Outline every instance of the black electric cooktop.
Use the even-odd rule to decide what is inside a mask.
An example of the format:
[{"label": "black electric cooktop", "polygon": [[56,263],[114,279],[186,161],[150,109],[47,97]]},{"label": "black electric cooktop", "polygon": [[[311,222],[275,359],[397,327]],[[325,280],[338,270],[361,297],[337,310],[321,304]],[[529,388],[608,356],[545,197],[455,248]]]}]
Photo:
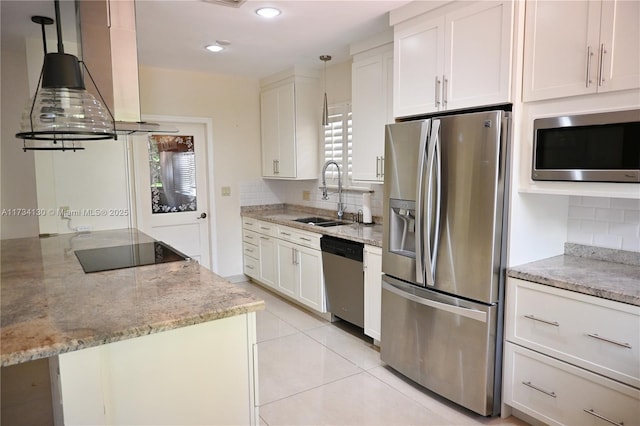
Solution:
[{"label": "black electric cooktop", "polygon": [[146,243],[132,244],[120,246],[80,250],[74,251],[85,273],[105,271],[147,265],[186,260],[188,257],[160,241]]}]

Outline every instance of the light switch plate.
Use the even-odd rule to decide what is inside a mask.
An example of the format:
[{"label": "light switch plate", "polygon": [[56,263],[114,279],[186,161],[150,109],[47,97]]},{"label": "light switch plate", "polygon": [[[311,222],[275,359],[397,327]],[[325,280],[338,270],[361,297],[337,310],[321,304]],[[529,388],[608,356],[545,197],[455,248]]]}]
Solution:
[{"label": "light switch plate", "polygon": [[310,191],[308,190],[303,190],[302,195],[302,199],[305,201],[310,201]]},{"label": "light switch plate", "polygon": [[221,195],[224,196],[231,196],[231,187],[229,186],[224,186],[222,187],[221,188]]}]

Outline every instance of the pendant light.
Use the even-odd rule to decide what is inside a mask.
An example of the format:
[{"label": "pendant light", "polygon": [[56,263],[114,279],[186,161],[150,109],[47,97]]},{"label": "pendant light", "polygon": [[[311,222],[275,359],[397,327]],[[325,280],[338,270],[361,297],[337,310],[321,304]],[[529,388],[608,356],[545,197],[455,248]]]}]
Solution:
[{"label": "pendant light", "polygon": [[328,113],[328,109],[326,85],[326,63],[333,58],[329,55],[322,55],[318,58],[324,62],[324,99],[323,108],[322,125],[326,127],[329,123]]},{"label": "pendant light", "polygon": [[[64,53],[60,20],[60,11],[59,0],[54,0],[58,53],[47,53],[45,30],[45,26],[54,23],[51,18],[36,16],[32,17],[32,21],[41,25],[44,51],[44,60],[35,94],[23,114],[20,132],[14,136],[23,139],[23,150],[50,150],[73,151],[84,149],[78,142],[96,140],[117,139],[113,116],[108,108],[103,106],[104,100],[84,62],[78,60],[76,56]],[[102,103],[86,90],[80,66],[81,64],[94,85]]]}]

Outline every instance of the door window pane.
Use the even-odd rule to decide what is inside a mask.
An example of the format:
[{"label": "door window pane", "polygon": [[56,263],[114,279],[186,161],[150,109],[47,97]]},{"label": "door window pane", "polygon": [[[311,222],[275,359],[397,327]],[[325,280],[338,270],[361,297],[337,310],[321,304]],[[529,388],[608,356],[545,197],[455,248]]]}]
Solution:
[{"label": "door window pane", "polygon": [[197,211],[196,186],[196,174],[194,144],[194,137],[181,135],[151,135],[148,140],[149,152],[152,210],[153,214],[190,211]]}]

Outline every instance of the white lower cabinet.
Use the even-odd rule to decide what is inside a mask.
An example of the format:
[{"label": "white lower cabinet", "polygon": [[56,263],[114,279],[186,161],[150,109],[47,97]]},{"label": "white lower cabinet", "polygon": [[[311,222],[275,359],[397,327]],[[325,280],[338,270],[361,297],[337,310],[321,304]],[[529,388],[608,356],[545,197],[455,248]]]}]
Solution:
[{"label": "white lower cabinet", "polygon": [[382,250],[381,248],[365,244],[364,252],[364,333],[375,340],[380,341],[381,327],[381,302]]},{"label": "white lower cabinet", "polygon": [[56,405],[56,425],[227,425],[231,424],[254,425],[259,423],[257,391],[257,370],[255,312],[239,315],[70,352],[49,359],[52,370],[58,373],[53,387]]},{"label": "white lower cabinet", "polygon": [[505,371],[504,402],[513,407],[550,425],[638,425],[640,421],[640,390],[620,383],[511,343],[507,342],[505,354]]},{"label": "white lower cabinet", "polygon": [[[324,282],[320,244],[321,235],[263,221],[247,221],[243,219],[243,230],[244,270],[246,275],[282,294],[320,313],[326,313]],[[251,256],[254,252],[254,241],[258,258]],[[255,269],[259,273],[252,273]]]},{"label": "white lower cabinet", "polygon": [[259,254],[260,259],[259,264],[259,280],[271,287],[277,287],[277,263],[276,240],[275,238],[263,235],[260,235],[258,240]]},{"label": "white lower cabinet", "polygon": [[548,424],[592,425],[609,424],[628,425],[640,423],[640,307],[626,304],[513,278],[508,278],[505,323],[504,403]]}]

